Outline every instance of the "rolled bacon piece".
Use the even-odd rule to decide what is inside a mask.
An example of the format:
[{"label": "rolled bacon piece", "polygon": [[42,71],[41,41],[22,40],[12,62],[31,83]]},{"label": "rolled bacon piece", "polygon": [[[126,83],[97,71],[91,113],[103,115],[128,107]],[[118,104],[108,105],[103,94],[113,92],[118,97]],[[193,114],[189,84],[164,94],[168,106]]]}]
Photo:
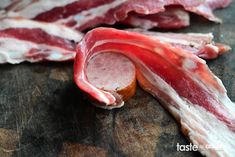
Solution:
[{"label": "rolled bacon piece", "polygon": [[86,73],[88,81],[96,87],[100,89],[106,90],[113,91],[117,93],[123,97],[121,98],[125,101],[129,99],[135,94],[136,88],[136,69],[134,64],[126,57],[119,53],[116,53],[113,52],[109,53],[101,53],[92,57],[87,66]]},{"label": "rolled bacon piece", "polygon": [[141,87],[161,101],[162,105],[173,115],[180,124],[183,132],[190,141],[199,146],[199,150],[203,155],[210,156],[232,157],[235,153],[235,105],[228,97],[225,89],[222,83],[209,69],[204,60],[189,52],[181,48],[173,46],[166,42],[151,38],[148,36],[137,33],[107,28],[97,28],[87,33],[81,42],[77,45],[77,53],[74,66],[74,79],[78,87],[89,95],[99,103],[100,107],[109,109],[123,106],[124,102],[121,94],[112,90],[98,88],[88,80],[87,69],[90,61],[97,55],[104,53],[119,53],[127,57],[132,61],[136,68],[136,77]]}]

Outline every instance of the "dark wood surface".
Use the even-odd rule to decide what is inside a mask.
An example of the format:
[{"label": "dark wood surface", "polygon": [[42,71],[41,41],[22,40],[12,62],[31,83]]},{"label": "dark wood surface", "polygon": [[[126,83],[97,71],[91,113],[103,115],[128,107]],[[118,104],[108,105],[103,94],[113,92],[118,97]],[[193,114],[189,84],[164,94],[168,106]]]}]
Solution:
[{"label": "dark wood surface", "polygon": [[[157,100],[139,88],[135,96],[125,104],[124,108],[109,111],[96,108],[89,103],[84,97],[82,93],[76,86],[73,80],[73,63],[40,63],[36,64],[25,63],[18,65],[0,65],[0,157],[8,157],[12,156],[23,157],[58,157],[92,156],[127,157],[125,156],[141,157],[197,157],[201,155],[196,152],[177,152],[176,148],[176,144],[189,144],[179,131],[179,127],[173,118],[161,106]],[[179,32],[213,32],[215,36],[216,41],[229,44],[235,49],[235,7],[234,3],[228,9],[218,11],[215,13],[225,21],[222,25],[209,22],[196,16],[192,16],[192,26]],[[228,53],[215,60],[207,62],[211,69],[223,82],[228,92],[230,98],[235,102],[235,58],[234,49]]]}]

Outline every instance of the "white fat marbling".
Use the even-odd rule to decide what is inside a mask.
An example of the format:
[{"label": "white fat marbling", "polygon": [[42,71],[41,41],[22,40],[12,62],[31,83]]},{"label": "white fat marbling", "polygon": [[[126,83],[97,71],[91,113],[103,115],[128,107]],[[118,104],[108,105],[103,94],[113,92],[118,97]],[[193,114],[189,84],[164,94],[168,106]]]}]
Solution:
[{"label": "white fat marbling", "polygon": [[197,66],[195,62],[191,59],[190,58],[186,58],[185,60],[184,58],[183,67],[184,69],[189,70],[189,71],[194,69],[198,67]]},{"label": "white fat marbling", "polygon": [[82,34],[76,31],[65,26],[60,25],[51,23],[38,22],[30,20],[24,19],[20,19],[9,18],[2,20],[0,23],[0,30],[3,30],[9,28],[29,28],[34,29],[32,28],[37,28],[41,29],[51,35],[59,37],[66,39],[73,40],[76,42],[80,41],[82,37]]},{"label": "white fat marbling", "polygon": [[24,61],[36,62],[41,60],[40,58],[39,60],[34,58],[26,57],[27,53],[32,49],[36,49],[41,50],[37,53],[41,54],[40,53],[46,54],[45,58],[42,58],[46,60],[62,61],[70,59],[73,59],[75,56],[75,52],[68,51],[61,48],[47,45],[43,44],[37,44],[27,41],[20,40],[13,38],[0,38],[0,64],[7,63],[15,64],[20,63]]},{"label": "white fat marbling", "polygon": [[31,1],[33,0],[21,0],[21,2],[16,4],[12,9],[11,11],[13,11],[8,15],[11,16],[19,16],[27,18],[33,18],[42,13],[50,10],[56,7],[64,6],[66,5],[74,2],[78,0],[40,0],[33,2]]},{"label": "white fat marbling", "polygon": [[59,20],[56,22],[61,23],[66,23],[71,20],[73,20],[77,21],[76,25],[73,27],[76,28],[82,26],[84,24],[89,21],[98,17],[101,17],[107,12],[111,9],[116,7],[127,1],[128,0],[116,0],[111,3],[99,6],[98,7],[83,11],[73,16],[71,16],[65,19]]}]

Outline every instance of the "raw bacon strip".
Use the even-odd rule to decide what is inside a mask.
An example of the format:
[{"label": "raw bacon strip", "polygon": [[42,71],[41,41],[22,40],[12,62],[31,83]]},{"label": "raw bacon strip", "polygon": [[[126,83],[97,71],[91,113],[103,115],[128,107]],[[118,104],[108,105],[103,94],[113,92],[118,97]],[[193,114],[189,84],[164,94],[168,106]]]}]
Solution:
[{"label": "raw bacon strip", "polygon": [[23,61],[36,62],[44,60],[56,61],[60,61],[73,60],[75,55],[75,42],[79,42],[83,34],[79,34],[79,33],[64,26],[49,23],[37,22],[29,20],[23,19],[13,19],[7,18],[9,19],[4,19],[0,21],[0,63],[11,63],[13,64],[23,62]]},{"label": "raw bacon strip", "polygon": [[[81,31],[97,26],[101,24],[107,24],[111,25],[116,23],[116,22],[122,20],[115,16],[116,8],[120,7],[127,2],[129,1],[127,0],[111,0],[107,1],[99,0],[95,2],[96,3],[96,7],[92,7],[86,10],[82,10],[76,13],[75,14],[63,19],[59,19],[55,22],[69,26],[79,31]],[[94,1],[90,0],[86,0],[85,4],[93,4],[94,2]]]},{"label": "raw bacon strip", "polygon": [[[72,27],[78,30],[84,30],[88,28],[90,28],[90,26],[96,26],[100,24],[113,24],[117,22],[123,21],[128,17],[130,13],[135,13],[141,15],[153,15],[165,11],[165,6],[173,5],[177,5],[188,6],[195,7],[202,3],[198,2],[192,1],[190,3],[186,1],[183,2],[179,1],[170,1],[172,0],[166,1],[144,0],[113,0],[113,2],[88,10],[67,18],[68,19],[59,20],[58,22],[66,24],[70,24],[73,23]],[[81,18],[85,20],[80,20],[80,21],[73,17],[85,17],[87,18]],[[155,24],[151,24],[149,25],[153,25]]]},{"label": "raw bacon strip", "polygon": [[[64,0],[61,2],[51,2],[50,0],[49,5],[48,5],[41,0],[37,1],[29,1],[26,5],[24,1],[25,0],[21,0],[20,3],[16,3],[11,5],[10,7],[6,8],[7,12],[1,14],[3,15],[0,16],[17,17],[21,17],[28,18],[40,21],[52,22],[56,22],[64,24],[68,26],[71,26],[76,25],[77,22],[81,25],[85,24],[88,20],[94,19],[101,14],[107,13],[107,11],[111,9],[112,6],[115,7],[128,0],[95,0],[97,1],[89,0]],[[97,18],[95,24],[99,24],[106,23],[106,20],[103,18]],[[113,25],[116,21],[114,19],[107,19],[107,23],[111,23],[109,22],[110,20]],[[82,30],[92,27],[96,25],[89,25],[93,23],[87,23],[88,26]],[[115,2],[111,4],[108,4],[112,2]],[[82,29],[77,28],[81,31]]]},{"label": "raw bacon strip", "polygon": [[148,31],[140,29],[128,29],[128,31],[132,31],[141,33],[149,36],[155,39],[169,43],[173,46],[181,48],[186,50],[200,57],[201,58],[208,59],[212,59],[216,58],[231,49],[229,46],[222,44],[213,42],[213,38],[214,38],[212,33],[203,34],[201,33],[162,33],[150,31]]},{"label": "raw bacon strip", "polygon": [[112,0],[95,0],[97,1],[89,0],[69,0],[51,1],[51,0],[46,2],[46,4],[44,0],[39,0],[35,1],[31,0],[17,0],[19,1],[13,3],[5,9],[8,11],[8,16],[20,16],[41,21],[52,22],[54,22],[67,17],[72,16],[86,10],[89,10],[96,7],[107,4],[108,3],[114,1]]},{"label": "raw bacon strip", "polygon": [[114,13],[116,18],[120,21],[125,19],[128,15],[128,13],[133,12],[135,12],[139,14],[146,15],[156,14],[162,12],[164,12],[167,6],[181,6],[187,11],[192,12],[196,14],[201,15],[210,20],[216,22],[221,22],[221,20],[214,15],[212,11],[215,9],[220,8],[224,8],[228,6],[232,1],[233,0],[222,0],[225,2],[221,2],[221,0],[202,0],[198,1],[186,0],[167,0],[163,1],[145,0],[130,0],[128,1],[122,5],[116,8]]},{"label": "raw bacon strip", "polygon": [[[217,8],[222,8],[228,6],[231,2],[231,0],[222,0],[225,2],[221,4],[221,0],[202,0],[198,1],[186,0],[167,0],[163,1],[149,0],[86,0],[73,1],[75,0],[63,0],[57,3],[50,1],[48,1],[49,4],[43,2],[43,0],[34,1],[30,1],[24,5],[22,0],[20,2],[7,8],[8,11],[7,16],[21,16],[37,20],[51,22],[58,22],[77,29],[78,30],[83,30],[102,24],[113,24],[122,21],[126,19],[130,13],[134,13],[135,16],[131,15],[127,21],[136,25],[136,15],[138,15],[138,20],[142,14],[142,16],[147,15],[148,22],[154,22],[149,25],[155,25],[156,21],[152,18],[159,17],[164,17],[164,19],[156,19],[159,24],[166,22],[166,16],[163,12],[164,12],[167,6],[181,6],[187,11],[195,13],[201,15],[210,20],[217,22],[221,22],[220,19],[213,15],[212,11]],[[179,18],[183,12],[181,12],[179,16],[174,13],[174,16],[180,19],[176,20],[180,22],[180,25],[175,25],[177,29],[181,25],[186,26],[188,24],[187,19],[183,19]],[[174,24],[170,25],[168,22],[168,27],[170,28],[174,27]],[[170,16],[168,20],[173,20]],[[185,18],[187,13],[184,13]]]},{"label": "raw bacon strip", "polygon": [[77,47],[77,53],[74,68],[74,79],[79,88],[101,103],[99,107],[108,108],[113,108],[122,106],[123,102],[119,94],[114,91],[107,91],[97,88],[88,81],[86,71],[88,63],[93,56],[101,53],[110,52],[120,53],[126,56],[135,64],[137,71],[137,80],[144,89],[162,101],[163,106],[181,123],[183,133],[195,144],[198,145],[201,153],[207,156],[227,156],[232,157],[235,153],[235,104],[227,97],[226,90],[221,82],[209,69],[203,60],[192,54],[182,49],[174,47],[169,44],[159,40],[150,38],[147,36],[131,32],[117,30],[109,28],[97,28],[87,33]]},{"label": "raw bacon strip", "polygon": [[166,7],[166,9],[164,12],[156,13],[158,14],[145,15],[134,13],[130,13],[127,18],[123,21],[120,23],[126,24],[131,26],[140,27],[146,29],[150,29],[156,27],[166,29],[177,29],[189,26],[190,22],[190,20],[189,13],[184,10],[180,7]]},{"label": "raw bacon strip", "polygon": [[[91,10],[94,8],[105,5],[106,4],[112,2],[112,0],[98,0],[94,1],[88,0],[79,0],[64,6],[58,7],[55,8],[47,12],[42,13],[33,18],[36,20],[42,21],[53,22],[57,21],[60,19],[69,18],[67,17],[73,16],[77,14],[87,10]],[[81,17],[77,17],[78,19]],[[82,22],[82,19],[81,20]]]},{"label": "raw bacon strip", "polygon": [[[135,13],[141,15],[147,15],[151,17],[151,15],[157,14],[165,11],[165,7],[167,6],[174,5],[179,5],[186,9],[188,11],[194,11],[195,13],[195,8],[206,2],[204,1],[198,1],[176,0],[158,1],[150,0],[111,0],[113,1],[89,10],[85,10],[67,18],[59,20],[57,22],[70,26],[76,29],[81,31],[101,24],[107,24],[111,25],[117,22],[123,21],[127,18],[130,13]],[[203,12],[203,13],[206,17],[210,17],[212,15],[207,15],[207,12]],[[154,23],[152,23],[148,25],[154,25]],[[162,21],[158,21],[159,24]],[[132,16],[129,18],[133,18]],[[129,24],[131,24],[130,21]]]},{"label": "raw bacon strip", "polygon": [[6,10],[10,11],[19,15],[26,18],[33,18],[39,14],[49,11],[56,7],[62,7],[69,4],[78,1],[76,0],[62,0],[58,1],[50,0],[44,1],[46,0],[11,0],[13,1],[10,6],[9,4],[6,8]]}]

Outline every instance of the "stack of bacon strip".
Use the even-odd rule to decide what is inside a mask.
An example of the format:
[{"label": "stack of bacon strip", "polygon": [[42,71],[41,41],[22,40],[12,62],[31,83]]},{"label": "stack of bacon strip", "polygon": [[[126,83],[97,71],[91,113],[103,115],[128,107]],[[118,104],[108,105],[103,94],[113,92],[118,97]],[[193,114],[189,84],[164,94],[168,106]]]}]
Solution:
[{"label": "stack of bacon strip", "polygon": [[[0,63],[10,63],[14,64],[23,62],[24,61],[34,62],[45,61],[62,61],[73,60],[76,54],[75,47],[76,43],[80,41],[83,35],[76,31],[65,26],[60,25],[52,23],[39,22],[31,20],[22,19],[18,18],[6,18],[0,21]],[[179,47],[188,51],[202,58],[207,59],[213,59],[226,52],[231,48],[226,45],[214,42],[212,33],[205,34],[197,33],[191,33],[185,34],[181,33],[160,33],[145,31],[138,29],[131,29],[128,31],[137,31],[150,37],[156,39],[166,42],[176,47]]]},{"label": "stack of bacon strip", "polygon": [[136,26],[149,29],[154,27],[167,28],[181,28],[189,25],[189,16],[188,11],[202,16],[211,21],[218,22],[222,21],[212,13],[214,9],[227,7],[231,2],[231,0],[202,0],[198,1],[188,0],[121,0],[69,0],[52,1],[38,0],[37,1],[31,0],[14,0],[11,4],[6,6],[6,1],[3,5],[5,8],[5,12],[1,16],[15,17],[18,16],[40,21],[60,23],[81,31],[102,24],[113,24],[117,22],[121,22],[132,26]]}]

